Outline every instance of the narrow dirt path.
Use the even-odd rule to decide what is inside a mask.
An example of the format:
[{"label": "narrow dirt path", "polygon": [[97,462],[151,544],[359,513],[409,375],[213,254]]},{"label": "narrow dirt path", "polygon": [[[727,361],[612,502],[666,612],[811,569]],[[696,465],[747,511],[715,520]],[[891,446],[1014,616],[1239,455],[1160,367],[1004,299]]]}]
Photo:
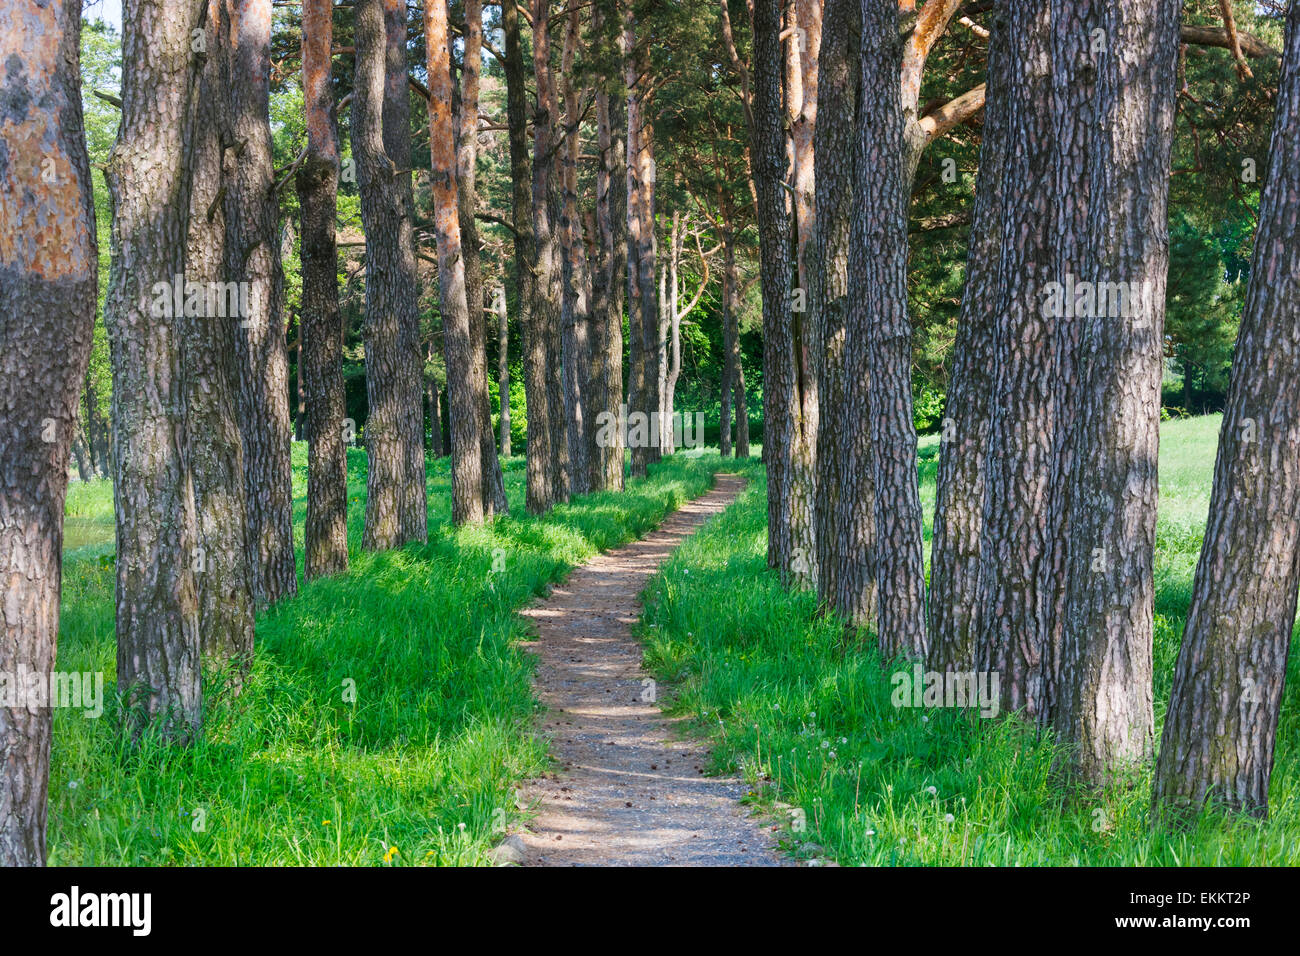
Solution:
[{"label": "narrow dirt path", "polygon": [[679,738],[670,719],[648,697],[648,675],[642,668],[642,649],[631,630],[641,613],[640,594],[656,570],[693,531],[728,505],[746,484],[740,476],[719,474],[713,490],[680,508],[650,535],[577,568],[545,601],[522,612],[536,622],[539,640],[529,648],[539,655],[537,689],[548,709],[540,731],[548,736],[560,771],[526,785],[523,796],[539,813],[521,834],[525,866],[598,865],[784,865],[788,861],[775,851],[772,834],[747,817],[738,800],[745,786],[736,778],[705,777],[707,749]]}]

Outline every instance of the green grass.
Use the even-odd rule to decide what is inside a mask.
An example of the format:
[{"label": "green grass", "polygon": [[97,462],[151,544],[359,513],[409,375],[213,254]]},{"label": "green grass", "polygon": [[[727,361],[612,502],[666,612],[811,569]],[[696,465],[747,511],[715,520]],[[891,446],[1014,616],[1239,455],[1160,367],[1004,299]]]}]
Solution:
[{"label": "green grass", "polygon": [[[706,491],[722,462],[716,455],[666,461],[623,493],[588,495],[539,519],[511,516],[482,529],[450,528],[448,459],[429,464],[430,544],[381,554],[359,552],[365,490],[364,454],[350,455],[350,573],[306,584],[299,595],[258,618],[256,656],[245,691],[236,699],[208,692],[203,739],[186,748],[150,739],[128,746],[112,699],[102,719],[85,719],[78,710],[56,710],[50,780],[49,862],[55,865],[483,864],[502,824],[518,817],[512,786],[544,769],[547,756],[528,731],[535,704],[523,621],[515,613],[575,564],[651,529],[674,507]],[[106,481],[71,487],[58,669],[102,672],[111,699],[115,668],[112,497]],[[295,445],[295,515],[300,562],[306,449]],[[523,515],[523,458],[507,462],[507,489],[514,515]],[[492,572],[494,556],[504,559],[504,570]]]},{"label": "green grass", "polygon": [[[1300,865],[1300,674],[1294,653],[1286,686],[1266,823],[1210,811],[1181,833],[1154,829],[1149,818],[1149,770],[1131,787],[1098,794],[1071,793],[1052,773],[1053,744],[1016,719],[981,720],[969,711],[893,708],[889,672],[869,643],[847,639],[838,621],[818,614],[813,595],[786,593],[766,566],[765,482],[761,464],[753,462],[741,469],[751,480],[738,503],[687,542],[651,584],[644,629],[649,667],[676,687],[674,709],[714,743],[715,770],[741,770],[751,784],[751,801],[787,822],[786,845],[798,855],[829,855],[846,865]],[[1155,690],[1157,733],[1164,714],[1206,517],[1219,417],[1169,422],[1162,428],[1160,512],[1156,577]],[[928,527],[934,500],[937,439],[922,439],[920,471]]]}]

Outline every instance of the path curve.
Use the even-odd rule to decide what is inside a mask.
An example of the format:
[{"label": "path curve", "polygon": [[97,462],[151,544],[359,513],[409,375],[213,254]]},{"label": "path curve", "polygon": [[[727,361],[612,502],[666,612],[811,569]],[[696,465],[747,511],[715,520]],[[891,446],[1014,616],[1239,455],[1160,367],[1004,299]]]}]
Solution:
[{"label": "path curve", "polygon": [[525,786],[522,798],[538,813],[518,836],[524,848],[524,866],[600,865],[623,866],[779,866],[790,862],[775,850],[773,834],[748,817],[738,801],[746,788],[738,778],[705,777],[707,749],[683,738],[648,696],[641,646],[630,630],[641,615],[641,593],[656,570],[693,531],[732,502],[747,482],[740,475],[718,474],[714,489],[670,515],[656,531],[619,549],[605,553],[576,569],[541,603],[520,612],[535,621],[539,639],[527,647],[539,656],[535,686],[547,709],[540,719],[558,770]]}]

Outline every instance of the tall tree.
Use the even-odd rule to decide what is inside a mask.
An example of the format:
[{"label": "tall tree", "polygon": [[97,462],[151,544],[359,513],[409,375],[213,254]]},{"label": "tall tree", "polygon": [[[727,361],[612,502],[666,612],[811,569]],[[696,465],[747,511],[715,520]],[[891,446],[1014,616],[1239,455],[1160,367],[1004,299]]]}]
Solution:
[{"label": "tall tree", "polygon": [[768,563],[786,580],[800,587],[814,584],[816,551],[812,509],[812,482],[816,393],[804,339],[804,324],[797,319],[791,294],[793,276],[790,221],[784,186],[787,159],[782,112],[782,76],[781,12],[779,0],[756,0],[753,17],[753,70],[751,144],[760,239],[764,342],[764,458],[767,466],[769,529]]},{"label": "tall tree", "polygon": [[[378,551],[427,538],[427,509],[424,492],[422,427],[415,420],[421,407],[420,386],[412,356],[418,355],[417,279],[412,228],[413,201],[409,201],[409,132],[405,132],[406,154],[389,155],[390,139],[403,140],[402,133],[391,128],[406,121],[394,95],[386,94],[386,79],[396,57],[389,55],[384,0],[362,0],[357,7],[355,33],[356,56],[351,131],[366,242],[365,322],[363,327],[368,411],[364,434],[368,457],[366,513],[362,547]],[[407,102],[405,54],[401,54],[402,101]],[[420,461],[418,482],[412,461]],[[404,14],[400,29],[405,37]]]},{"label": "tall tree", "polygon": [[[64,511],[69,455],[78,420],[78,402],[91,351],[96,304],[98,255],[90,166],[83,123],[79,58],[80,0],[55,3],[17,0],[0,7],[0,59],[8,65],[2,87],[7,108],[0,130],[0,153],[5,156],[6,178],[0,210],[0,362],[0,616],[4,639],[0,644],[0,671],[10,675],[25,672],[47,682],[54,665],[59,622]],[[52,710],[42,706],[9,706],[0,712],[0,866],[44,866]]]},{"label": "tall tree", "polygon": [[[859,147],[858,97],[862,0],[827,0],[824,13],[824,34],[819,53],[818,114],[812,149],[815,166],[814,233],[805,252],[809,318],[818,340],[812,355],[819,380],[820,420],[817,449],[816,539],[818,547],[818,589],[823,602],[835,608],[849,623],[861,626],[873,621],[876,609],[874,484],[869,430],[860,426],[861,408],[849,403],[847,388],[860,389],[859,385],[846,382],[845,361],[846,323],[849,301],[850,229]],[[849,457],[857,463],[857,470],[849,470]]]},{"label": "tall tree", "polygon": [[573,3],[567,12],[561,71],[563,82],[564,124],[559,182],[562,200],[559,224],[562,248],[562,372],[571,494],[581,494],[591,490],[590,439],[594,434],[589,426],[590,412],[586,405],[591,388],[589,321],[591,286],[578,195],[578,170],[579,144],[583,110],[579,106],[578,77],[574,74],[580,31],[580,8]]},{"label": "tall tree", "polygon": [[183,739],[198,729],[201,719],[199,620],[194,564],[197,540],[180,338],[183,309],[176,309],[177,279],[185,274],[191,176],[188,165],[193,135],[193,91],[196,69],[191,33],[203,8],[184,0],[128,0],[123,4],[122,119],[106,171],[113,211],[110,276],[105,310],[113,367],[112,401],[116,562],[117,681],[137,733],[151,719],[160,733]]},{"label": "tall tree", "polygon": [[336,237],[337,191],[340,164],[332,89],[333,0],[303,0],[303,89],[308,143],[306,156],[296,178],[301,213],[302,303],[300,369],[309,447],[307,511],[305,533],[305,573],[308,579],[348,569],[347,533],[347,458],[343,431],[346,407],[342,367],[343,324],[338,302]]},{"label": "tall tree", "polygon": [[[199,551],[194,562],[200,605],[200,639],[204,657],[217,667],[233,659],[240,663],[228,675],[235,688],[252,655],[254,637],[253,565],[249,548],[244,449],[239,413],[240,375],[235,356],[237,327],[244,316],[208,309],[206,301],[198,314],[186,314],[181,326],[190,446]],[[225,281],[227,231],[222,203],[222,141],[229,136],[229,18],[223,4],[209,0],[203,25],[206,51],[199,80],[187,247],[186,280],[205,285]]]},{"label": "tall tree", "polygon": [[1006,74],[1008,152],[1003,180],[1003,240],[1000,251],[993,375],[981,538],[980,616],[976,657],[979,671],[1000,672],[1003,710],[1024,709],[1030,717],[1046,719],[1046,597],[1041,593],[1051,461],[1056,438],[1050,416],[1058,366],[1051,319],[1043,314],[1041,292],[1054,273],[1055,261],[1051,233],[1055,203],[1052,154],[1052,117],[1041,105],[1050,100],[1052,80],[1051,33],[1048,0],[1004,0],[999,12],[1008,31],[1007,56],[998,61]]},{"label": "tall tree", "polygon": [[445,0],[424,0],[424,20],[429,96],[432,206],[438,257],[440,303],[443,322],[451,423],[452,476],[452,516],[454,524],[481,523],[486,515],[479,430],[482,426],[479,390],[486,391],[485,369],[475,361],[465,286],[464,260],[461,249],[456,164],[451,108],[452,92]]},{"label": "tall tree", "polygon": [[[1168,260],[1167,204],[1181,0],[1140,0],[1119,6],[1100,3],[1072,4],[1069,12],[1081,27],[1101,26],[1106,43],[1084,62],[1095,67],[1095,90],[1090,107],[1074,114],[1090,128],[1087,232],[1081,259],[1071,271],[1089,281],[1100,295],[1090,314],[1079,316],[1078,390],[1071,436],[1069,538],[1056,719],[1059,737],[1070,749],[1069,761],[1082,779],[1098,784],[1149,758],[1153,733],[1152,660],[1158,440],[1160,417],[1165,289]],[[1071,20],[1057,16],[1056,36]]]},{"label": "tall tree", "polygon": [[[475,217],[477,206],[476,168],[478,153],[480,77],[483,39],[482,0],[465,0],[464,9],[465,19],[459,103],[456,131],[457,178],[461,243],[464,263],[465,285],[474,363],[482,366],[485,382],[487,374],[486,332],[480,240]],[[484,483],[483,500],[487,518],[509,510],[492,426],[490,396],[485,387],[479,395],[480,413],[481,475]],[[508,403],[508,396],[501,405],[505,416]]]},{"label": "tall tree", "polygon": [[[629,441],[632,475],[645,476],[649,463],[659,460],[655,413],[660,409],[658,380],[659,322],[656,288],[655,179],[653,104],[649,30],[637,20],[634,3],[628,2],[624,10],[625,84],[627,111],[627,218],[629,341],[630,381],[628,391]],[[630,420],[633,415],[645,415],[643,430]]]},{"label": "tall tree", "polygon": [[[597,143],[600,155],[596,179],[596,218],[599,243],[598,263],[594,271],[590,337],[593,360],[589,418],[594,429],[601,414],[617,424],[623,399],[623,318],[626,293],[627,248],[626,99],[624,84],[623,37],[618,0],[597,0],[593,13],[593,31],[596,35],[601,76],[595,97],[597,120]],[[625,438],[622,427],[604,428],[605,441],[596,450],[592,462],[592,487],[597,490],[621,490],[623,486]]]},{"label": "tall tree", "polygon": [[1295,198],[1300,192],[1300,6],[1292,4],[1287,14],[1285,51],[1246,303],[1234,355],[1229,396],[1220,433],[1207,530],[1194,580],[1191,605],[1176,668],[1155,774],[1154,797],[1157,807],[1197,808],[1211,801],[1265,816],[1282,691],[1300,584],[1300,398],[1294,384],[1300,376],[1300,243],[1295,214]]},{"label": "tall tree", "polygon": [[[412,177],[411,127],[408,52],[408,10],[406,0],[383,0],[385,32],[383,114],[383,147],[394,169],[395,187],[403,212],[400,224],[398,260],[409,274],[402,279],[419,292],[420,280],[416,264],[415,211]],[[422,366],[419,347],[420,329],[418,302],[400,302],[403,347],[399,357],[402,363],[401,391],[403,402],[399,409],[403,479],[399,518],[401,540],[406,541],[427,541],[427,500],[422,405],[418,398],[422,382]]]},{"label": "tall tree", "polygon": [[534,179],[528,149],[527,89],[518,4],[503,4],[502,21],[505,45],[504,67],[507,87],[507,119],[511,168],[514,258],[520,327],[523,333],[525,392],[527,409],[526,508],[532,514],[542,514],[554,505],[556,498],[551,469],[553,440],[549,406],[546,310],[538,308],[538,247],[533,218]]},{"label": "tall tree", "polygon": [[845,325],[845,405],[865,410],[867,421],[855,427],[869,427],[870,463],[858,462],[855,453],[867,443],[848,440],[841,481],[869,466],[874,477],[874,523],[877,536],[889,546],[874,548],[874,564],[878,593],[878,639],[885,654],[923,655],[927,644],[922,516],[916,470],[916,443],[911,384],[912,330],[907,307],[907,203],[910,190],[903,166],[903,122],[900,81],[901,46],[898,40],[898,9],[893,0],[863,0],[859,131],[857,176],[859,192],[851,220],[849,256],[849,305]]},{"label": "tall tree", "polygon": [[1005,168],[1009,146],[1006,123],[1006,66],[1007,24],[995,17],[991,26],[988,59],[988,106],[984,117],[976,191],[967,251],[965,283],[941,429],[931,565],[929,664],[936,670],[966,671],[975,670],[984,492],[988,464],[985,450],[988,440],[999,256],[1004,234],[1003,203]]},{"label": "tall tree", "polygon": [[243,434],[249,558],[253,567],[254,596],[260,605],[272,604],[297,592],[292,523],[291,457],[292,426],[289,412],[288,361],[283,308],[284,290],[269,113],[272,0],[231,0],[229,59],[231,128],[223,159],[227,281],[246,283],[248,310],[239,323],[235,343],[240,385],[240,421]]}]

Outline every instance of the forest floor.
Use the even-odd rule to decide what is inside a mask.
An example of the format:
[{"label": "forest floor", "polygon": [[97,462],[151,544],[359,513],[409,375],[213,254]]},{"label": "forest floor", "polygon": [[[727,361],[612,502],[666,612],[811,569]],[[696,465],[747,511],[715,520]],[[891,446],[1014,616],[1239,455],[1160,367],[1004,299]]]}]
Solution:
[{"label": "forest floor", "polygon": [[538,717],[556,768],[526,786],[523,799],[537,811],[520,835],[525,865],[684,865],[781,866],[787,859],[775,852],[771,831],[746,818],[738,801],[748,789],[733,775],[705,776],[710,756],[700,743],[682,739],[679,718],[665,717],[658,704],[659,688],[642,667],[642,646],[632,632],[642,613],[640,594],[662,563],[698,528],[733,502],[747,482],[738,475],[718,474],[716,488],[673,513],[656,531],[619,549],[601,554],[577,569],[543,601],[522,612],[537,625],[536,690],[547,710]]}]

